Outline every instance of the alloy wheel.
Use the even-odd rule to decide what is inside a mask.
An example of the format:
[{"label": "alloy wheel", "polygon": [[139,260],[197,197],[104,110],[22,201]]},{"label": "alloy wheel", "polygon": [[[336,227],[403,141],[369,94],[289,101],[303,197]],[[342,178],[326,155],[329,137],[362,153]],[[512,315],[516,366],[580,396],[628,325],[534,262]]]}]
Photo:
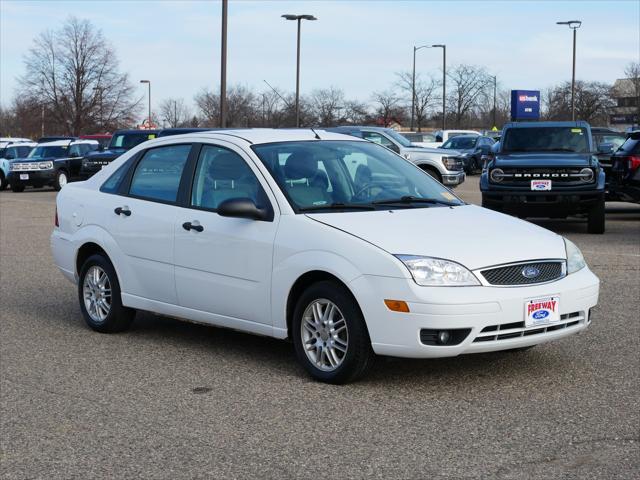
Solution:
[{"label": "alloy wheel", "polygon": [[343,362],[346,356],[348,348],[348,330],[346,321],[341,311],[334,303],[327,299],[317,299],[310,303],[304,311],[301,326],[301,337],[304,350],[308,358],[315,367],[324,371],[332,371],[338,368]]},{"label": "alloy wheel", "polygon": [[83,293],[84,303],[87,313],[94,322],[101,323],[105,321],[111,309],[111,286],[108,275],[101,267],[93,264],[88,270],[84,278],[83,285]]}]

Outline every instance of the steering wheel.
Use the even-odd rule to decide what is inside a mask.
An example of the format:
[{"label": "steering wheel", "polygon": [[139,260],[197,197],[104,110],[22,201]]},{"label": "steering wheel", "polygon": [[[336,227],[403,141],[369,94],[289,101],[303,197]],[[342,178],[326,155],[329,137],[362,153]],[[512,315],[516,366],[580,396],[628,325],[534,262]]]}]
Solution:
[{"label": "steering wheel", "polygon": [[[367,190],[371,191],[370,190],[378,185],[372,182],[367,182],[358,189],[354,195],[355,198],[360,197],[360,195],[364,193]],[[370,192],[369,195],[370,197]]]}]

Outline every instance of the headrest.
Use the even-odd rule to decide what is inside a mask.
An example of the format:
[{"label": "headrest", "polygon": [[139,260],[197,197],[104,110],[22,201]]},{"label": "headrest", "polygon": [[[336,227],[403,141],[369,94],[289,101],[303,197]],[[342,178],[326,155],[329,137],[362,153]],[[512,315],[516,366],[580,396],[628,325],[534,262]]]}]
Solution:
[{"label": "headrest", "polygon": [[295,152],[288,157],[285,163],[284,169],[285,177],[291,180],[308,179],[313,177],[316,173],[318,169],[318,164],[313,155],[307,152]]},{"label": "headrest", "polygon": [[216,154],[209,167],[209,174],[212,179],[217,180],[238,180],[246,174],[246,169],[243,164],[243,160],[233,153],[227,152]]}]

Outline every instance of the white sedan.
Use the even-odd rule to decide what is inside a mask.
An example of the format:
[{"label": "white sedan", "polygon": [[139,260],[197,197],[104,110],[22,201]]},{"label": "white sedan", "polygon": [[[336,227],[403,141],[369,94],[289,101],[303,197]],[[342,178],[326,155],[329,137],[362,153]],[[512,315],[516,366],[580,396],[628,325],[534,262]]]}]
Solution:
[{"label": "white sedan", "polygon": [[598,301],[599,283],[575,245],[558,235],[524,221],[467,204],[413,164],[381,146],[349,136],[321,131],[259,129],[201,132],[147,141],[123,155],[86,182],[67,184],[57,196],[56,224],[50,240],[56,265],[68,279],[77,284],[80,307],[87,325],[99,332],[119,332],[129,327],[137,309],[293,341],[298,360],[314,378],[331,383],[347,383],[365,374],[376,354],[424,358],[524,348],[581,332],[591,322],[590,311]]}]

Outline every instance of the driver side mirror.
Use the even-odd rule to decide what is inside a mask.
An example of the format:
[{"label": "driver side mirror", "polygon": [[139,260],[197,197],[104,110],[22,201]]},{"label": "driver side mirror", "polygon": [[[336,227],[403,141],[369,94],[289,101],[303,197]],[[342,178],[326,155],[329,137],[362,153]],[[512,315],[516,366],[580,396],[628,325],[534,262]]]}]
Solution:
[{"label": "driver side mirror", "polygon": [[220,216],[227,217],[242,218],[263,221],[271,221],[273,217],[272,213],[267,209],[262,209],[257,206],[251,198],[232,198],[222,202],[218,205],[217,212]]}]

